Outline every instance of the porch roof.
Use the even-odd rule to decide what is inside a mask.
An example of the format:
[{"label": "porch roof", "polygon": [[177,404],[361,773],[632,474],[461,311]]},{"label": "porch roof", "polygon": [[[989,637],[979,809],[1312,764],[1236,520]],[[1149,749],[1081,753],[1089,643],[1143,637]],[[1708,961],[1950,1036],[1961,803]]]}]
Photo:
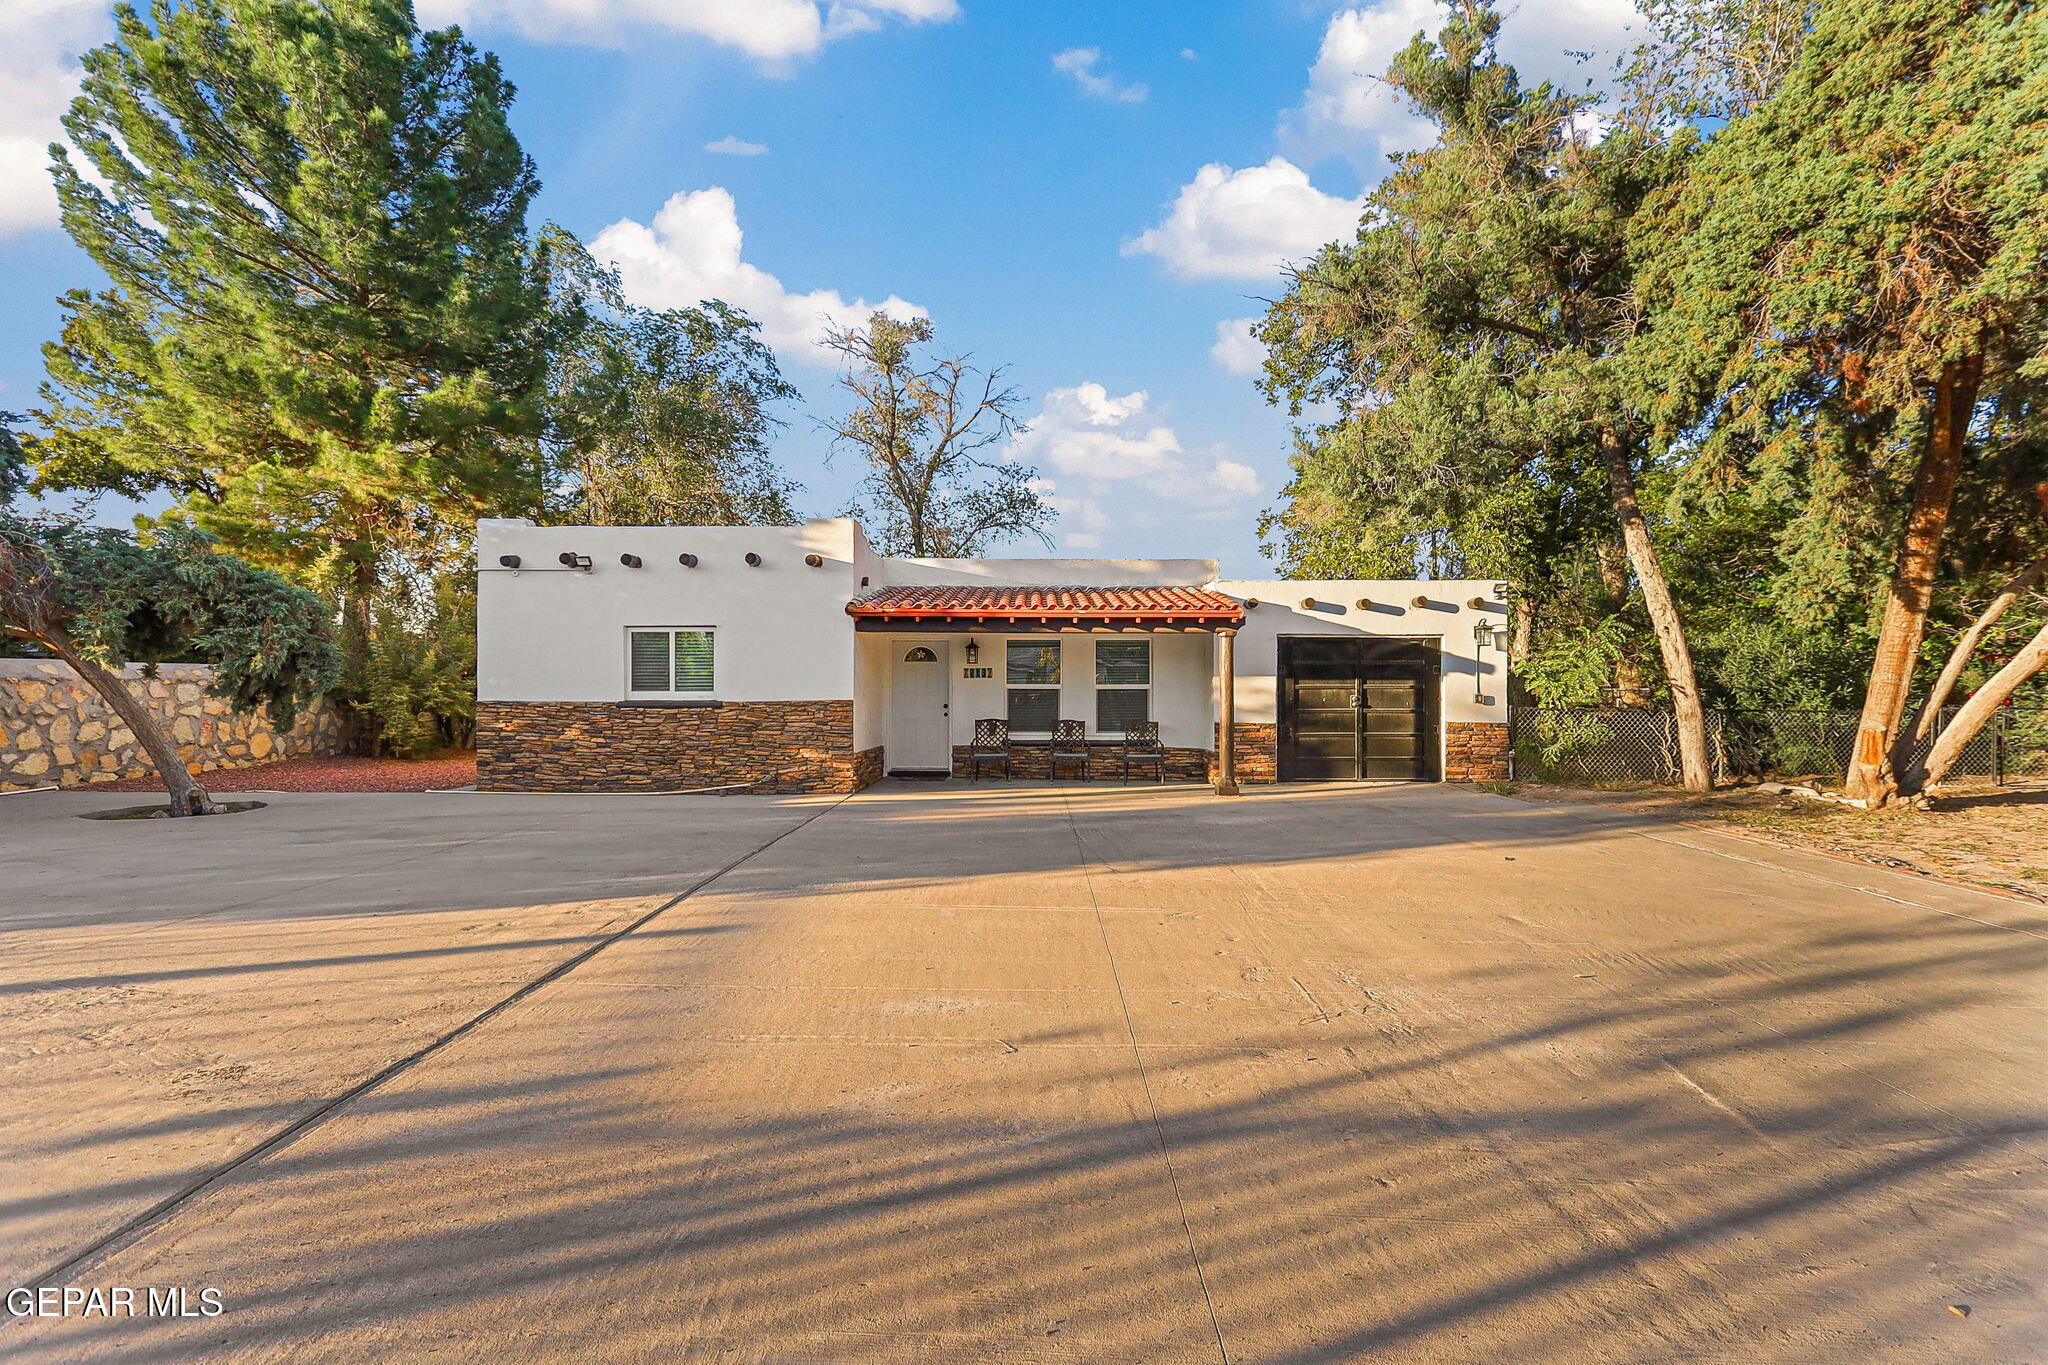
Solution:
[{"label": "porch roof", "polygon": [[964,586],[908,585],[879,590],[851,600],[846,608],[859,629],[895,629],[907,626],[929,629],[1204,630],[1243,625],[1244,605],[1235,599],[1202,588],[1178,586]]}]

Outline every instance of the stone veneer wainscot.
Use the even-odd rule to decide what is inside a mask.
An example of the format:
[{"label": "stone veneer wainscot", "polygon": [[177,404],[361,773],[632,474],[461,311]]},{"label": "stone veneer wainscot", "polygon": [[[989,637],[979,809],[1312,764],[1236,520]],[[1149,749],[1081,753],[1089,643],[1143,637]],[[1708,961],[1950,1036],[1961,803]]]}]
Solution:
[{"label": "stone veneer wainscot", "polygon": [[1477,722],[1450,722],[1445,727],[1445,779],[1451,781],[1505,781],[1509,775],[1509,727],[1505,724]]},{"label": "stone veneer wainscot", "polygon": [[880,778],[880,749],[854,751],[852,701],[822,700],[655,705],[620,702],[545,702],[479,701],[477,717],[478,786],[486,791],[670,791],[747,783],[778,792],[853,792]]}]

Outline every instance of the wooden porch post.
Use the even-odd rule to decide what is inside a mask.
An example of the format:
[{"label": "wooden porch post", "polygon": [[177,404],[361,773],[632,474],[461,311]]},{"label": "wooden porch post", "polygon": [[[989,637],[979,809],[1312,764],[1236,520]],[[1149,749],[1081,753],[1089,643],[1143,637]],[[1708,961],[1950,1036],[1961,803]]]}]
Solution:
[{"label": "wooden porch post", "polygon": [[1219,768],[1214,790],[1218,796],[1236,796],[1240,794],[1234,766],[1234,642],[1236,630],[1231,627],[1218,630],[1221,642],[1220,681]]}]

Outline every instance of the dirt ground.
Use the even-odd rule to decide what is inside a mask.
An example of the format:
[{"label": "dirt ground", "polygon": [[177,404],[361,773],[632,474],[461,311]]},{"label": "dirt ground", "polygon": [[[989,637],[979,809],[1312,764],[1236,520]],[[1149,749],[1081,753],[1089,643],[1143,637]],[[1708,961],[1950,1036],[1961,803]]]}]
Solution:
[{"label": "dirt ground", "polygon": [[[299,757],[237,769],[218,769],[199,774],[210,793],[269,791],[294,792],[408,792],[443,791],[473,785],[476,779],[474,752],[463,752],[439,758],[417,760],[355,757]],[[93,785],[91,791],[163,792],[163,783],[154,776]]]},{"label": "dirt ground", "polygon": [[1545,800],[1595,804],[1678,820],[1701,821],[1767,840],[2048,902],[2048,785],[1956,787],[1927,810],[1909,808],[1871,812],[1791,795],[1764,795],[1746,787],[1703,797],[1668,788],[1590,789],[1535,782],[1518,782],[1491,788],[1506,794]]}]

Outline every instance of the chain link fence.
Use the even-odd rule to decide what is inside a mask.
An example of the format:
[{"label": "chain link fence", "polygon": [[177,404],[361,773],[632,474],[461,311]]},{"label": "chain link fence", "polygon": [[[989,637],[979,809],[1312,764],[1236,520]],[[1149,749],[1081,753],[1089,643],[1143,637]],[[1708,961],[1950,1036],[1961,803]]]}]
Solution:
[{"label": "chain link fence", "polygon": [[[1536,780],[1676,783],[1681,777],[1675,718],[1670,710],[1658,708],[1512,708],[1509,729],[1518,775]],[[1706,713],[1709,746],[1717,781],[1840,775],[1846,768],[1860,717],[1856,711],[1764,710],[1711,710]],[[2048,709],[2004,708],[1966,747],[1949,775],[2004,781],[2048,778]],[[1952,718],[1955,708],[1944,708],[1941,726]],[[1925,757],[1925,743],[1915,757]]]}]

